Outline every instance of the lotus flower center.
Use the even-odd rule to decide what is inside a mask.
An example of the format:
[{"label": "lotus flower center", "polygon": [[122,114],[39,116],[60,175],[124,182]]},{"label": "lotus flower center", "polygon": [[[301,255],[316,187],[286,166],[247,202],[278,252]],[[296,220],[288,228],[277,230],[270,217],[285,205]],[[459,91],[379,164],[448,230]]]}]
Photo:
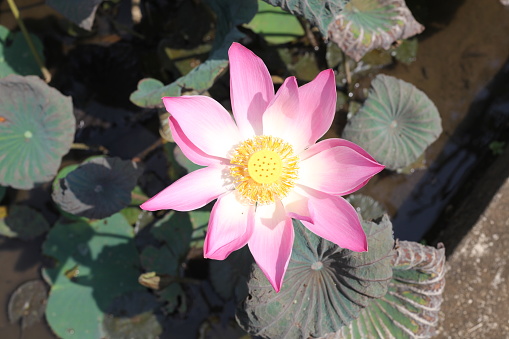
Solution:
[{"label": "lotus flower center", "polygon": [[257,136],[243,142],[234,150],[233,155],[230,161],[231,164],[230,173],[234,180],[236,186],[235,188],[244,199],[246,203],[253,204],[269,204],[285,197],[293,187],[298,173],[298,157],[294,154],[292,146],[279,138],[268,136]]},{"label": "lotus flower center", "polygon": [[255,153],[249,158],[248,165],[248,172],[252,179],[256,182],[262,184],[269,184],[274,182],[278,180],[281,174],[282,170],[282,162],[280,156],[276,152],[269,150],[262,150]]}]

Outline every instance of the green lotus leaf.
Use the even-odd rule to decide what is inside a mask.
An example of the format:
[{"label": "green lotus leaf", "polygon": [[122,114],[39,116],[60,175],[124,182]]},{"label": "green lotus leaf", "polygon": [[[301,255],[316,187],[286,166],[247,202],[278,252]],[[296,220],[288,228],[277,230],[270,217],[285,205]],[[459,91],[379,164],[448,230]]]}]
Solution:
[{"label": "green lotus leaf", "polygon": [[117,158],[107,157],[97,157],[89,159],[60,179],[54,187],[52,198],[63,211],[77,216],[95,219],[101,219],[109,216],[121,210],[131,202],[131,193],[135,186],[138,178],[142,174],[142,169],[134,162]]},{"label": "green lotus leaf", "polygon": [[[0,25],[0,79],[10,74],[25,75],[40,75],[41,73],[40,69],[35,60],[22,33],[18,32],[13,33],[7,28]],[[43,56],[43,46],[39,38],[33,34],[29,34],[36,50],[40,56]]]},{"label": "green lotus leaf", "polygon": [[43,245],[43,251],[44,255],[54,258],[56,262],[55,268],[43,268],[43,274],[48,282],[52,285],[46,311],[46,318],[53,331],[61,338],[101,338],[105,337],[102,324],[111,304],[116,297],[131,291],[143,290],[142,286],[138,284],[139,266],[138,252],[135,246],[133,230],[122,215],[118,213],[108,218],[88,223],[83,221],[73,221],[67,224],[65,220],[58,221],[48,234],[47,238]]},{"label": "green lotus leaf", "polygon": [[[179,267],[188,253],[193,227],[188,213],[171,211],[162,218],[156,221],[152,227],[151,232],[154,237],[165,244],[160,247],[148,246],[141,252],[141,260],[143,268],[148,272],[154,271],[160,274],[166,274],[173,277],[180,277]],[[172,313],[179,305],[179,299],[184,300],[184,293],[181,284],[174,282],[162,290],[156,292],[161,298],[167,302],[166,309]]]},{"label": "green lotus leaf", "polygon": [[210,216],[210,211],[204,210],[196,210],[189,212],[191,222],[193,226],[193,233],[192,233],[190,246],[193,248],[199,248],[203,247],[203,245]]},{"label": "green lotus leaf", "polygon": [[258,12],[250,22],[245,25],[256,33],[262,35],[267,42],[275,44],[282,44],[290,42],[304,35],[304,30],[296,17],[278,7],[275,7],[265,2],[258,0]]},{"label": "green lotus leaf", "polygon": [[26,240],[32,239],[48,231],[50,227],[49,223],[46,220],[39,212],[27,206],[21,205],[11,205],[5,218],[0,218],[0,235],[7,236],[5,237],[20,238]]},{"label": "green lotus leaf", "polygon": [[185,169],[189,173],[198,169],[203,168],[203,166],[198,165],[189,160],[184,154],[178,145],[177,144],[173,150],[173,156],[176,162]]},{"label": "green lotus leaf", "polygon": [[53,8],[59,12],[65,17],[80,27],[87,30],[91,30],[94,21],[95,15],[97,8],[102,1],[103,0],[76,0],[72,1],[62,0],[46,0],[46,4]]},{"label": "green lotus leaf", "polygon": [[355,208],[357,212],[361,214],[363,220],[371,221],[372,220],[378,219],[386,213],[385,209],[381,206],[379,202],[368,196],[360,194],[352,194],[346,198],[349,203]]},{"label": "green lotus leaf", "polygon": [[250,0],[241,1],[233,0],[208,0],[206,2],[217,15],[216,37],[211,51],[207,60],[192,70],[187,74],[179,78],[170,84],[165,86],[159,81],[151,78],[141,80],[138,85],[138,89],[130,95],[130,99],[133,103],[141,107],[163,107],[161,97],[168,96],[178,96],[182,94],[182,89],[193,90],[200,93],[206,90],[212,86],[216,78],[222,74],[228,66],[228,61],[227,52],[232,43],[240,39],[244,35],[235,27],[250,21],[256,13],[256,0]]},{"label": "green lotus leaf", "polygon": [[60,165],[62,156],[68,152],[73,141],[75,129],[75,119],[73,113],[71,98],[64,96],[55,89],[50,87],[38,77],[32,76],[23,77],[16,75],[10,75],[0,80],[0,184],[20,189],[28,189],[33,188],[35,184],[50,181],[55,175]]},{"label": "green lotus leaf", "polygon": [[112,339],[157,339],[162,332],[162,327],[153,312],[158,305],[156,297],[146,291],[137,291],[124,294],[114,299],[107,312],[108,316],[103,319],[103,328],[107,338]]},{"label": "green lotus leaf", "polygon": [[324,0],[320,1],[298,0],[263,0],[273,6],[277,6],[297,16],[304,17],[314,25],[318,27],[320,31],[325,38],[329,36],[331,27],[333,27],[334,22],[339,14],[341,13],[348,2],[348,0]]},{"label": "green lotus leaf", "polygon": [[19,286],[10,297],[7,311],[8,311],[9,322],[14,323],[21,320],[21,326],[22,330],[26,329],[41,320],[46,308],[46,300],[48,295],[46,285],[40,280],[33,280],[26,282]]},{"label": "green lotus leaf", "polygon": [[436,327],[438,323],[440,307],[443,299],[442,294],[445,284],[445,249],[440,245],[438,249],[413,242],[400,241],[393,262],[393,277],[386,295],[379,299],[373,300],[369,306],[362,311],[360,317],[347,326],[341,329],[338,333],[324,338],[348,339],[367,338],[374,339],[397,338],[432,338],[436,333]]},{"label": "green lotus leaf", "polygon": [[337,16],[334,25],[334,29],[331,30],[331,40],[337,43],[347,55],[358,61],[369,51],[378,48],[389,49],[395,40],[405,39],[421,32],[425,28],[414,19],[404,0],[351,0],[348,4],[344,6],[344,10]]},{"label": "green lotus leaf", "polygon": [[428,146],[436,140],[442,131],[440,116],[436,107],[428,97],[413,85],[390,76],[379,74],[373,81],[368,97],[363,106],[350,120],[343,133],[343,137],[358,144],[371,154],[375,159],[390,169],[398,169],[406,167],[416,161]]},{"label": "green lotus leaf", "polygon": [[295,239],[292,254],[280,293],[276,293],[261,270],[255,264],[248,284],[249,295],[237,309],[237,321],[248,333],[265,338],[301,338],[316,337],[336,331],[359,316],[360,311],[369,304],[371,299],[380,297],[386,294],[388,285],[392,277],[391,261],[393,256],[392,226],[386,214],[378,224],[373,222],[363,222],[363,227],[368,238],[369,252],[359,253],[340,248],[336,245],[321,238],[309,231],[299,221],[294,221]]},{"label": "green lotus leaf", "polygon": [[131,194],[131,201],[128,207],[122,208],[121,212],[123,215],[131,225],[135,225],[140,219],[140,214],[144,211],[139,208],[140,204],[144,203],[148,199],[143,192],[139,186],[136,186],[133,190]]}]

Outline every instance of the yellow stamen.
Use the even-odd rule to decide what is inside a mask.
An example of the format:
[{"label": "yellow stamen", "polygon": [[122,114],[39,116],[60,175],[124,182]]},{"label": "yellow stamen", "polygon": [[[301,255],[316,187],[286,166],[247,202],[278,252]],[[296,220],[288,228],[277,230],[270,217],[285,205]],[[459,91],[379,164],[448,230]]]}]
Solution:
[{"label": "yellow stamen", "polygon": [[292,146],[282,140],[282,139],[270,136],[257,136],[245,141],[236,148],[232,156],[230,172],[235,182],[237,190],[247,203],[254,204],[269,204],[288,195],[293,186],[298,174],[298,157],[294,155]]}]

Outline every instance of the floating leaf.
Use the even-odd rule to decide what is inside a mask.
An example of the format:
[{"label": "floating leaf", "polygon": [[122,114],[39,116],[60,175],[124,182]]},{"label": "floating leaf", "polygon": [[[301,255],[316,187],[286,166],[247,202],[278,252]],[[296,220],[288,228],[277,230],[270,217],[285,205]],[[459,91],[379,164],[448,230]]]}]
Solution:
[{"label": "floating leaf", "polygon": [[443,299],[442,294],[445,284],[445,249],[440,245],[438,249],[413,242],[400,241],[393,260],[393,277],[386,295],[379,299],[372,301],[370,305],[362,311],[360,317],[333,335],[326,336],[325,339],[342,339],[367,338],[374,339],[397,338],[432,338],[436,333],[436,329],[439,319],[439,311]]},{"label": "floating leaf", "polygon": [[203,168],[203,166],[198,165],[189,160],[184,154],[178,145],[177,144],[173,150],[173,155],[176,162],[181,166],[186,169],[187,172],[189,173],[198,169]]},{"label": "floating leaf", "polygon": [[171,84],[164,86],[160,81],[153,79],[144,79],[139,82],[137,90],[131,94],[130,99],[134,104],[143,107],[163,107],[161,97],[168,96],[177,96],[181,95],[183,89],[194,90],[201,93],[211,87],[217,77],[222,74],[228,65],[227,51],[231,44],[239,39],[244,35],[235,27],[250,21],[256,13],[256,0],[239,1],[235,0],[208,0],[207,2],[217,16],[216,38],[212,47],[212,50],[207,60],[184,76],[179,78]]},{"label": "floating leaf", "polygon": [[49,223],[46,220],[39,212],[27,206],[21,205],[11,205],[8,210],[5,218],[0,218],[0,235],[13,238],[16,237],[26,240],[32,239],[48,231],[50,227]]},{"label": "floating leaf", "polygon": [[348,0],[324,0],[320,1],[298,0],[263,0],[266,2],[274,6],[278,6],[295,15],[304,17],[314,25],[317,26],[324,37],[328,37],[330,29],[332,28],[335,20],[342,11]]},{"label": "floating leaf", "polygon": [[135,187],[138,177],[142,171],[140,167],[134,162],[117,158],[103,157],[97,157],[87,160],[75,169],[68,173],[55,184],[52,197],[61,209],[68,213],[79,216],[95,219],[101,219],[109,216],[119,211],[131,203],[131,192]]},{"label": "floating leaf", "polygon": [[99,4],[104,0],[76,0],[72,1],[64,0],[46,0],[46,4],[52,7],[59,12],[65,17],[82,28],[87,30],[91,30],[94,20],[96,11]]},{"label": "floating leaf", "polygon": [[62,156],[68,152],[74,137],[75,125],[71,99],[64,96],[55,89],[50,87],[38,77],[32,76],[23,77],[16,75],[10,75],[0,80],[0,184],[20,189],[28,189],[33,188],[35,184],[50,181],[55,175],[60,165]]},{"label": "floating leaf", "polygon": [[114,299],[108,309],[107,314],[103,322],[103,327],[107,338],[112,339],[122,339],[126,338],[133,339],[157,339],[162,332],[162,327],[153,312],[158,305],[158,303],[154,295],[150,294],[146,291],[137,291],[124,294]]},{"label": "floating leaf", "polygon": [[89,223],[82,221],[75,221],[71,223],[60,221],[51,229],[43,246],[43,254],[56,259],[56,267],[43,269],[43,274],[48,282],[52,285],[46,312],[46,318],[53,331],[61,338],[103,338],[104,334],[102,327],[103,319],[114,298],[127,292],[144,289],[137,283],[139,261],[138,254],[133,239],[133,230],[122,215],[118,213],[106,219],[96,221]]},{"label": "floating leaf", "polygon": [[440,116],[436,107],[430,99],[413,85],[393,77],[380,74],[372,81],[372,88],[369,93],[368,97],[360,111],[354,115],[345,128],[343,137],[358,144],[371,154],[378,161],[390,169],[397,169],[405,167],[413,163],[424,151],[429,145],[435,141],[442,131]]},{"label": "floating leaf", "polygon": [[[178,212],[173,211],[168,213],[161,219],[155,222],[151,231],[155,238],[166,244],[158,248],[153,246],[149,246],[144,249],[141,254],[141,260],[143,268],[147,271],[154,271],[158,274],[165,274],[175,277],[180,277],[179,267],[189,251],[189,245],[193,228],[188,213]],[[167,303],[166,310],[173,311],[179,304],[179,299],[183,299],[184,293],[180,284],[176,282],[174,282],[158,293]]]},{"label": "floating leaf", "polygon": [[[18,32],[13,33],[9,31],[9,29],[0,25],[0,79],[10,74],[25,75],[40,75],[41,73],[40,69],[36,62],[34,57],[22,33]],[[43,56],[43,46],[39,38],[33,34],[29,34],[35,48],[39,56]]]},{"label": "floating leaf", "polygon": [[12,324],[21,320],[21,326],[22,330],[27,328],[40,321],[45,312],[47,295],[48,295],[46,285],[41,280],[32,280],[20,285],[9,298],[8,311],[9,320]]},{"label": "floating leaf", "polygon": [[352,194],[347,197],[347,201],[355,208],[357,212],[361,214],[363,220],[369,221],[373,220],[378,219],[383,216],[386,212],[379,202],[368,196],[360,194]]},{"label": "floating leaf", "polygon": [[395,58],[399,61],[405,64],[409,64],[416,60],[417,55],[418,43],[417,37],[412,39],[403,40],[399,46],[395,49],[394,54]]},{"label": "floating leaf", "polygon": [[241,326],[251,334],[266,338],[304,338],[320,336],[337,330],[357,317],[362,308],[366,307],[371,299],[380,297],[386,294],[388,284],[392,276],[391,262],[393,255],[392,226],[386,214],[379,224],[372,222],[363,222],[363,226],[368,238],[369,252],[359,253],[340,248],[336,245],[321,238],[309,231],[298,221],[294,221],[295,233],[295,240],[292,254],[281,291],[276,293],[261,270],[255,265],[248,285],[249,295],[237,310],[237,319]]},{"label": "floating leaf", "polygon": [[210,216],[210,211],[201,210],[189,211],[189,213],[191,222],[193,226],[193,233],[192,233],[190,246],[193,248],[198,248],[203,247],[203,245]]},{"label": "floating leaf", "polygon": [[275,7],[263,1],[258,0],[258,12],[250,22],[245,25],[256,33],[261,35],[267,42],[275,44],[283,44],[292,41],[301,36],[305,33],[301,25],[296,17],[278,7]]},{"label": "floating leaf", "polygon": [[131,201],[128,207],[121,210],[121,212],[128,222],[132,225],[136,224],[139,220],[140,214],[144,211],[139,208],[139,205],[145,202],[148,198],[144,194],[140,187],[136,186],[131,193]]},{"label": "floating leaf", "polygon": [[337,17],[330,35],[332,41],[336,42],[343,50],[349,56],[358,61],[369,51],[376,48],[382,48],[386,49],[390,48],[393,42],[400,39],[405,39],[421,32],[425,28],[414,19],[404,0],[351,0]]}]

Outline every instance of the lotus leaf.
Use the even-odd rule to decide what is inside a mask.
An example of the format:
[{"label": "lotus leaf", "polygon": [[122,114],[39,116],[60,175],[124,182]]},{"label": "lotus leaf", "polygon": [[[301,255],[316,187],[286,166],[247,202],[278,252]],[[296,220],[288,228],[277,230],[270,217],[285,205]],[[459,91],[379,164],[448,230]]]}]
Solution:
[{"label": "lotus leaf", "polygon": [[292,254],[281,291],[276,293],[261,270],[255,264],[248,284],[249,295],[237,309],[237,319],[240,325],[251,334],[266,338],[300,338],[317,337],[339,329],[359,316],[360,311],[369,304],[370,300],[385,295],[392,276],[391,262],[393,255],[392,227],[387,214],[378,222],[363,222],[363,227],[368,238],[369,252],[359,253],[340,248],[336,245],[321,238],[309,231],[299,221],[294,221],[295,239]]},{"label": "lotus leaf", "polygon": [[59,12],[65,17],[80,27],[87,30],[91,30],[94,21],[95,15],[97,8],[102,1],[103,0],[76,0],[72,1],[62,0],[46,0],[47,5],[51,6]]},{"label": "lotus leaf", "polygon": [[108,157],[97,157],[89,159],[73,170],[67,173],[64,178],[60,178],[54,186],[52,198],[62,210],[73,215],[95,219],[101,219],[109,216],[121,210],[131,202],[131,193],[142,170],[137,164],[131,161]]},{"label": "lotus leaf", "polygon": [[45,312],[47,295],[47,288],[43,281],[39,280],[31,280],[20,285],[14,292],[9,299],[8,310],[9,322],[14,323],[21,320],[21,328],[25,329],[40,321]]},{"label": "lotus leaf", "polygon": [[331,39],[339,45],[347,55],[358,61],[369,51],[378,48],[388,49],[396,40],[405,39],[421,32],[425,28],[414,19],[404,0],[351,0],[344,8],[344,10],[337,16],[334,24],[334,28],[331,32]]},{"label": "lotus leaf", "polygon": [[442,131],[440,116],[436,107],[430,99],[421,91],[411,84],[393,77],[380,74],[372,81],[372,87],[363,106],[350,120],[343,133],[343,137],[358,144],[371,154],[375,159],[390,169],[398,169],[406,167],[416,161],[428,146],[436,140]]},{"label": "lotus leaf", "polygon": [[16,75],[10,75],[0,80],[0,184],[10,186],[19,189],[28,189],[33,188],[35,184],[47,182],[55,176],[60,165],[62,156],[69,151],[74,137],[75,123],[71,99],[64,96],[55,89],[50,87],[38,77],[32,76],[23,77]]},{"label": "lotus leaf", "polygon": [[[12,33],[5,27],[0,25],[0,79],[10,74],[25,75],[40,75],[41,71],[34,58],[22,33],[18,32]],[[40,40],[37,36],[30,34],[30,37],[39,55],[43,55],[43,46]]]},{"label": "lotus leaf", "polygon": [[32,239],[48,231],[50,227],[49,223],[46,220],[39,212],[27,206],[21,205],[11,205],[5,218],[0,217],[0,235],[11,237],[17,237],[26,240]]},{"label": "lotus leaf", "polygon": [[83,221],[73,221],[69,223],[62,219],[51,229],[43,246],[43,254],[55,259],[57,265],[53,268],[44,268],[43,273],[48,283],[52,284],[46,312],[46,319],[53,330],[60,338],[102,338],[105,334],[103,330],[103,320],[113,301],[116,297],[131,291],[143,290],[142,286],[137,283],[139,262],[138,253],[134,244],[132,228],[121,214],[117,213],[109,218],[88,223]]},{"label": "lotus leaf", "polygon": [[407,338],[412,339],[433,337],[436,333],[436,327],[438,323],[440,307],[443,299],[442,294],[445,284],[445,249],[440,244],[438,249],[413,242],[401,241],[398,245],[393,261],[393,277],[386,295],[379,299],[372,301],[370,305],[362,311],[360,317],[336,333],[325,337],[325,339],[344,339],[365,338],[374,339],[397,338]]},{"label": "lotus leaf", "polygon": [[265,2],[258,0],[258,12],[250,22],[246,26],[255,32],[262,35],[267,42],[275,44],[282,44],[290,42],[303,35],[304,35],[304,30],[296,17],[278,7],[275,7]]},{"label": "lotus leaf", "polygon": [[153,312],[158,305],[156,297],[146,291],[137,291],[124,294],[114,299],[107,312],[108,316],[104,318],[103,327],[107,338],[112,339],[122,339],[126,338],[133,339],[157,339],[162,332],[162,327]]}]

